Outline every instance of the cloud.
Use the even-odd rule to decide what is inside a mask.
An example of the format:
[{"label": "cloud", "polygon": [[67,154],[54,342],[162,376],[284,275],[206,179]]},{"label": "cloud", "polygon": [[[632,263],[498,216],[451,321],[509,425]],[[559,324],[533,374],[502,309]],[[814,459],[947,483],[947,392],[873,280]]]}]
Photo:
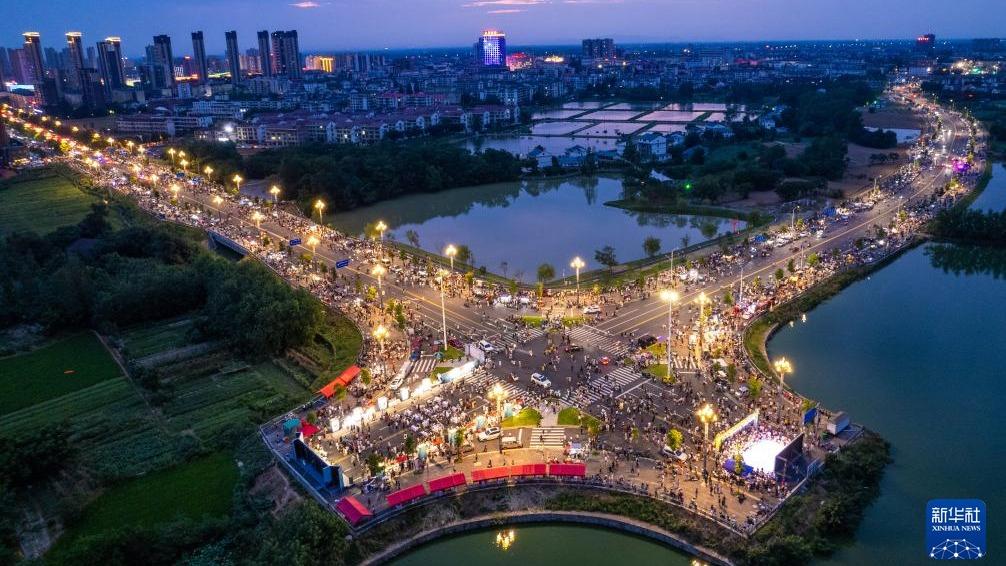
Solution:
[{"label": "cloud", "polygon": [[564,5],[565,4],[620,4],[624,3],[624,0],[563,0]]},{"label": "cloud", "polygon": [[499,9],[495,10],[491,10],[486,13],[490,14],[511,14],[525,12],[525,10],[521,9]]},{"label": "cloud", "polygon": [[476,0],[462,5],[465,8],[489,7],[504,6],[529,6],[545,4],[547,0]]},{"label": "cloud", "polygon": [[302,9],[308,9],[317,8],[321,7],[321,4],[317,2],[308,0],[290,4],[290,6]]}]

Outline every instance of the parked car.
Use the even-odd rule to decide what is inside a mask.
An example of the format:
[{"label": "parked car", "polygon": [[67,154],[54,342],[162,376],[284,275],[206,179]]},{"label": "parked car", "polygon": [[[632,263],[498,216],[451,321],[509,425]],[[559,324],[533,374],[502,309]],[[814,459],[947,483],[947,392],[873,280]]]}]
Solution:
[{"label": "parked car", "polygon": [[531,382],[543,388],[549,389],[551,385],[551,381],[547,377],[542,374],[538,373],[533,373],[531,377]]},{"label": "parked car", "polygon": [[600,314],[602,309],[597,305],[591,305],[583,308],[583,314],[591,315],[592,314]]},{"label": "parked car", "polygon": [[490,427],[478,433],[477,437],[479,441],[484,442],[498,438],[501,436],[501,431],[499,427]]},{"label": "parked car", "polygon": [[636,344],[641,348],[646,348],[658,341],[657,338],[649,334],[647,334],[637,339]]},{"label": "parked car", "polygon": [[574,344],[572,344],[565,347],[565,352],[569,353],[576,352],[580,352],[584,350],[583,346]]},{"label": "parked car", "polygon": [[410,355],[410,360],[412,361],[416,361],[420,359],[421,355],[421,350],[413,350]]},{"label": "parked car", "polygon": [[670,458],[676,459],[682,462],[687,461],[689,457],[687,453],[683,449],[673,450],[669,445],[664,445],[662,449],[662,454]]},{"label": "parked car", "polygon": [[485,340],[481,340],[478,344],[479,347],[483,352],[488,353],[494,352],[495,350],[494,346],[489,341]]},{"label": "parked car", "polygon": [[463,342],[459,339],[455,338],[448,338],[448,344],[456,349],[463,350],[464,346]]}]

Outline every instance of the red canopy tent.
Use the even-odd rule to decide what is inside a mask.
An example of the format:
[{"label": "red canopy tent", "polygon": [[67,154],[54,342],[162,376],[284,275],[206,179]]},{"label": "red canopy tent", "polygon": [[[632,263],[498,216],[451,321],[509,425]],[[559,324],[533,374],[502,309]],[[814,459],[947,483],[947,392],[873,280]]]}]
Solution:
[{"label": "red canopy tent", "polygon": [[584,463],[571,463],[567,464],[549,464],[549,475],[561,477],[585,477],[586,473],[586,467]]},{"label": "red canopy tent", "polygon": [[320,428],[314,425],[309,423],[305,423],[301,429],[301,433],[304,438],[308,438],[312,436],[318,432]]},{"label": "red canopy tent", "polygon": [[342,372],[339,377],[329,383],[319,390],[319,393],[323,395],[324,397],[329,398],[333,395],[338,387],[345,387],[357,377],[361,371],[360,367],[353,365]]},{"label": "red canopy tent", "polygon": [[501,466],[501,467],[473,470],[471,474],[473,482],[478,482],[507,478],[510,474],[510,468],[506,466]]},{"label": "red canopy tent", "polygon": [[429,490],[431,493],[448,489],[467,484],[464,473],[455,473],[448,475],[433,479],[428,482]]},{"label": "red canopy tent", "polygon": [[398,505],[407,503],[424,496],[427,494],[426,487],[422,484],[418,484],[413,486],[396,491],[388,494],[387,499],[389,506],[393,507]]},{"label": "red canopy tent", "polygon": [[355,498],[351,496],[346,496],[339,501],[336,505],[336,509],[354,526],[363,521],[373,516],[373,513]]},{"label": "red canopy tent", "polygon": [[547,475],[546,464],[542,463],[538,464],[527,464],[510,466],[510,475],[516,477],[539,476]]}]

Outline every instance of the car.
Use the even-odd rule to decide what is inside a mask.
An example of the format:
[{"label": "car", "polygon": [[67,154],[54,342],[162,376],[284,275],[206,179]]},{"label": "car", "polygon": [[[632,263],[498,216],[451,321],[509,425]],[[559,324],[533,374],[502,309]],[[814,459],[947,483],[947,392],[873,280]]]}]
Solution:
[{"label": "car", "polygon": [[574,344],[570,344],[572,345],[567,345],[564,349],[566,353],[579,352],[584,350],[583,346]]},{"label": "car", "polygon": [[421,355],[421,351],[419,350],[413,350],[410,355],[410,360],[412,361],[416,361],[420,359]]},{"label": "car", "polygon": [[597,305],[591,305],[583,308],[583,314],[591,315],[592,314],[600,314],[602,309]]},{"label": "car", "polygon": [[664,445],[662,449],[662,454],[670,458],[676,459],[682,462],[687,461],[689,457],[687,453],[685,453],[683,449],[673,450],[669,445]]},{"label": "car", "polygon": [[501,444],[504,449],[520,448],[522,445],[518,437],[510,435],[501,437]]},{"label": "car", "polygon": [[533,373],[531,377],[531,382],[539,386],[548,389],[551,385],[551,381],[547,377],[542,374],[538,373]]},{"label": "car", "polygon": [[496,351],[494,347],[489,341],[485,340],[481,340],[478,344],[479,348],[484,352],[489,353]]},{"label": "car", "polygon": [[602,365],[606,366],[610,364],[611,362],[610,358],[608,356],[604,356],[599,359],[599,364]]},{"label": "car", "polygon": [[657,338],[649,334],[645,334],[647,335],[642,336],[636,340],[636,344],[637,344],[639,348],[646,348],[657,342]]},{"label": "car", "polygon": [[456,338],[449,338],[448,343],[450,346],[460,350],[464,348],[464,345],[462,341]]},{"label": "car", "polygon": [[397,391],[404,385],[405,375],[398,375],[390,382],[389,387],[392,391]]},{"label": "car", "polygon": [[484,442],[491,440],[498,439],[501,435],[501,429],[498,427],[490,427],[480,432],[476,435],[479,441]]}]

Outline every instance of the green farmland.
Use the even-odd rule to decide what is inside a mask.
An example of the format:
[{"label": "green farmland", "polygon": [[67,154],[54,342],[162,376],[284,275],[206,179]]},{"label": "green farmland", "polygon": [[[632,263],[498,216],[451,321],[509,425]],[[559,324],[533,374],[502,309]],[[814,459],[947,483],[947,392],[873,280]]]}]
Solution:
[{"label": "green farmland", "polygon": [[9,233],[19,231],[28,231],[43,235],[63,226],[74,225],[81,221],[89,212],[92,204],[99,202],[98,198],[82,191],[66,178],[60,175],[53,174],[33,179],[22,179],[16,178],[0,183],[0,232]]}]

